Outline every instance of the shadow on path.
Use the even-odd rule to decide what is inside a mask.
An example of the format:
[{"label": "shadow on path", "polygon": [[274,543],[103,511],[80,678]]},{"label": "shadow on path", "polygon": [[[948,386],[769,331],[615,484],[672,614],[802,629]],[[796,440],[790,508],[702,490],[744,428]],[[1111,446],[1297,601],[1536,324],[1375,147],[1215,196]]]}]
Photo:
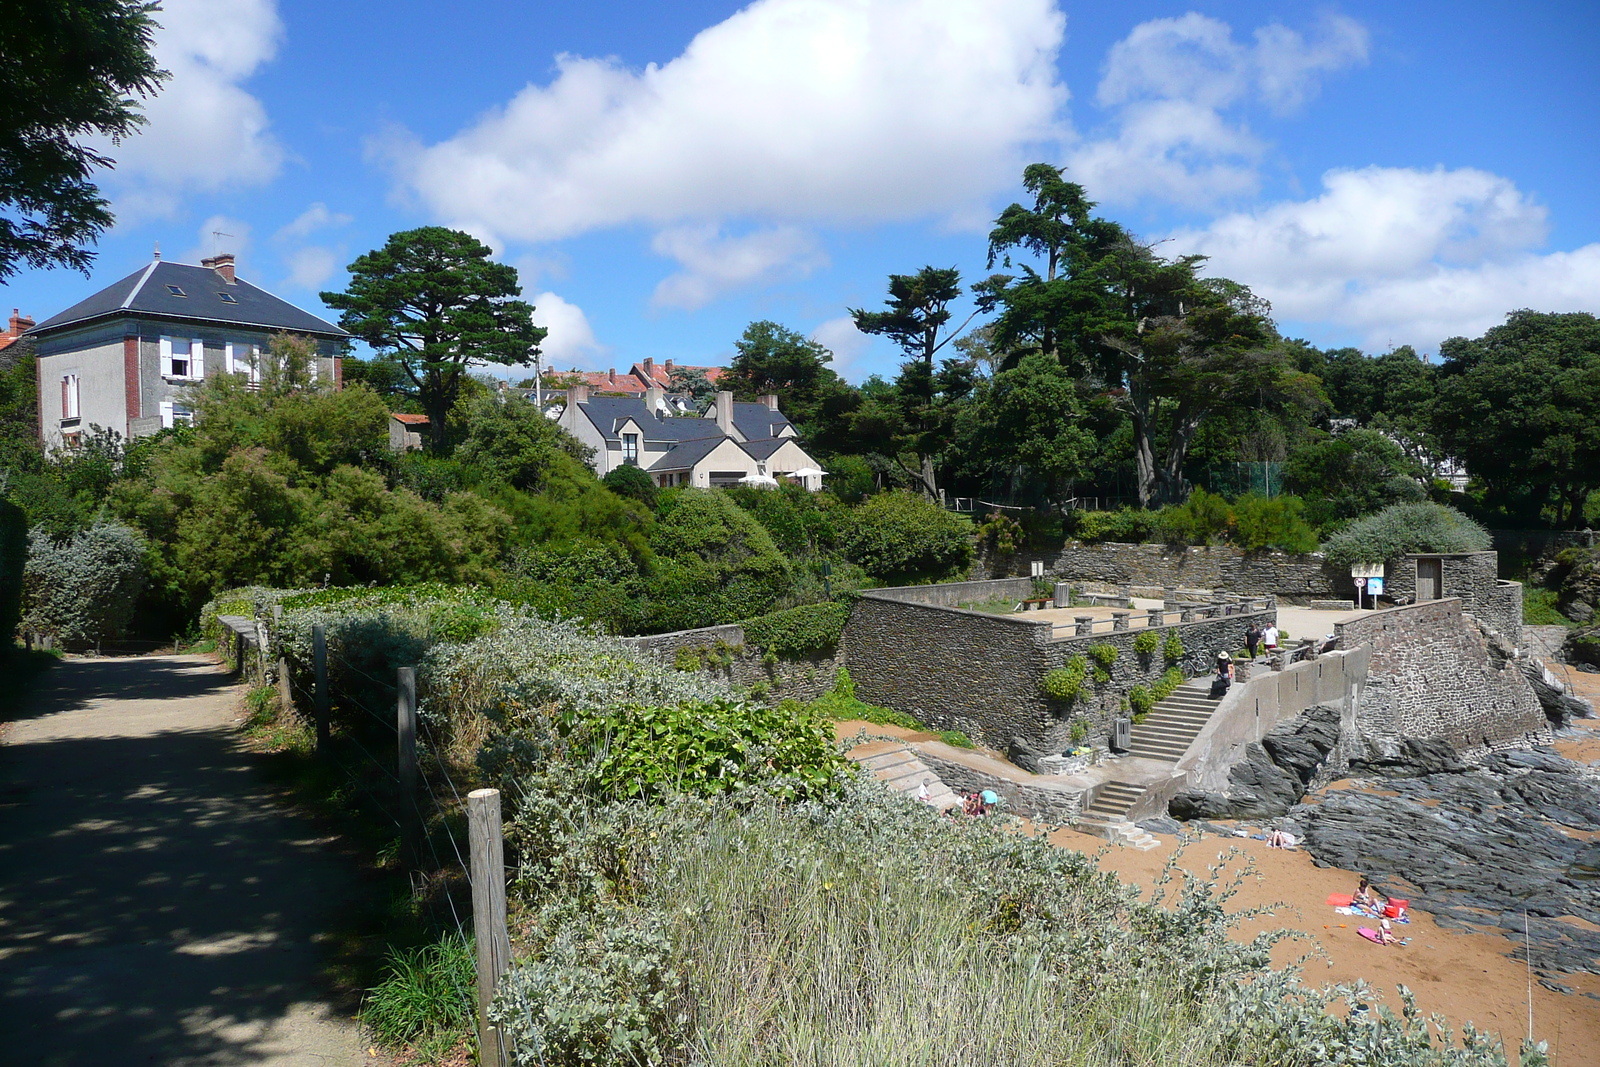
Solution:
[{"label": "shadow on path", "polygon": [[232,717],[238,696],[219,669],[196,656],[66,661],[43,679],[0,749],[0,1044],[6,1062],[54,1067],[83,1064],[340,1064],[362,1062],[358,1035],[349,1020],[330,1014],[316,976],[324,956],[319,938],[360,889],[355,875],[305,821],[277,806],[238,739]]}]

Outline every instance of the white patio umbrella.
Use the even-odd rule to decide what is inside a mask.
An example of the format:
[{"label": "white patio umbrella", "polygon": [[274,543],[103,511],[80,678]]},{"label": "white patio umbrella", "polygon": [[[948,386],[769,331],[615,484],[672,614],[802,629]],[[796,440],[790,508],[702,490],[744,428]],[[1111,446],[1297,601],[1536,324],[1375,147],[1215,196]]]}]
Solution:
[{"label": "white patio umbrella", "polygon": [[806,478],[814,476],[822,476],[828,473],[821,469],[813,467],[803,467],[792,472],[790,476],[798,478]]},{"label": "white patio umbrella", "polygon": [[774,487],[778,484],[776,480],[773,476],[756,473],[751,473],[739,479],[739,484],[751,486]]}]

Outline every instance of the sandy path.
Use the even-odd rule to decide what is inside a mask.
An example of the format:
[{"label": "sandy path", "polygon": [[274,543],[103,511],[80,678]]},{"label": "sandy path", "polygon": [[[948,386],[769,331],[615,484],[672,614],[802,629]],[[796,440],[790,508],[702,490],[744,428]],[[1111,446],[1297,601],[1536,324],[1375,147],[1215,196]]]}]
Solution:
[{"label": "sandy path", "polygon": [[353,874],[308,824],[276,805],[236,738],[239,691],[217,667],[203,657],[68,660],[44,675],[32,700],[6,728],[0,755],[0,1022],[5,1062],[45,1066],[124,1064],[289,1067],[370,1063],[354,1022],[331,1007],[317,976],[325,958],[318,940],[357,889]]}]

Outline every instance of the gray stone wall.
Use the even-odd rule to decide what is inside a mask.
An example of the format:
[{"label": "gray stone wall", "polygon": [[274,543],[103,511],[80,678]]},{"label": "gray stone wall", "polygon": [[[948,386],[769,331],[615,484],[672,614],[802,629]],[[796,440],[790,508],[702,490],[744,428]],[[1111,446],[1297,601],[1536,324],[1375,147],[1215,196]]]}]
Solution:
[{"label": "gray stone wall", "polygon": [[731,662],[724,666],[707,665],[700,668],[740,689],[756,688],[762,699],[775,702],[787,698],[813,700],[832,688],[839,668],[846,664],[842,651],[811,657],[766,662],[759,650],[747,644],[742,626],[737,623],[623,639],[641,651],[656,653],[666,665],[674,665],[680,649],[689,649],[704,661],[708,652],[720,651],[719,645],[731,652]]},{"label": "gray stone wall", "polygon": [[1530,685],[1514,662],[1495,652],[1479,628],[1463,615],[1463,600],[1451,598],[1371,613],[1337,626],[1340,648],[1370,648],[1367,679],[1354,713],[1353,729],[1369,756],[1387,758],[1398,752],[1402,738],[1441,739],[1465,755],[1549,739],[1548,721]]},{"label": "gray stone wall", "polygon": [[953,759],[946,759],[928,750],[933,746],[926,744],[918,746],[917,755],[950,789],[963,794],[992,790],[1003,798],[1006,812],[1045,822],[1075,823],[1084,808],[1085,790],[1073,788],[1065,784],[1046,781],[1034,783],[1020,781],[983,772]]},{"label": "gray stone wall", "polygon": [[1522,621],[1522,589],[1520,584],[1498,579],[1498,553],[1493,551],[1471,553],[1451,554],[1414,553],[1385,564],[1385,594],[1399,601],[1410,601],[1416,598],[1418,561],[1424,559],[1438,559],[1441,563],[1441,598],[1459,598],[1466,609],[1490,627],[1514,642],[1520,640]]},{"label": "gray stone wall", "polygon": [[1043,561],[1047,577],[1073,582],[1170,588],[1214,589],[1249,595],[1275,595],[1289,602],[1352,597],[1355,589],[1349,576],[1328,565],[1320,554],[1295,555],[1278,552],[1245,553],[1231,546],[1173,546],[1160,544],[1084,543],[1069,542],[1057,552],[1018,552],[1002,560],[981,557],[977,568],[985,574],[1028,574],[1033,561]]},{"label": "gray stone wall", "polygon": [[[915,601],[912,589],[872,590],[862,594],[845,629],[843,647],[861,699],[900,710],[937,729],[957,729],[1003,752],[1017,739],[1038,753],[1065,749],[1074,720],[1088,720],[1091,739],[1107,735],[1129,689],[1158,680],[1169,668],[1160,649],[1145,657],[1134,652],[1132,643],[1139,629],[1053,639],[1054,625],[1026,614],[994,615]],[[1276,617],[1274,609],[1212,618],[1155,629],[1162,642],[1175,629],[1186,651],[1179,664],[1187,675],[1209,673],[1217,652],[1240,649],[1251,621],[1263,624]],[[1107,683],[1095,684],[1092,671],[1081,696],[1068,706],[1046,698],[1038,688],[1044,674],[1098,644],[1109,644],[1120,651]],[[944,590],[992,583],[955,583],[918,589]]]}]

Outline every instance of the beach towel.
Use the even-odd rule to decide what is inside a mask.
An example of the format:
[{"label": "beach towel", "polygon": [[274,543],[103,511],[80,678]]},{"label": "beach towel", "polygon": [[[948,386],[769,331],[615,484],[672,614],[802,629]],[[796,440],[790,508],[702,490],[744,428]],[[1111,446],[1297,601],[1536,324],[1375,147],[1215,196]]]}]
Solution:
[{"label": "beach towel", "polygon": [[[1368,940],[1380,945],[1384,945],[1381,936],[1377,931],[1367,927],[1361,927],[1358,932],[1362,936]],[[1409,944],[1410,938],[1406,938],[1395,941],[1390,947],[1404,947]]]},{"label": "beach towel", "polygon": [[1353,895],[1347,894],[1336,894],[1330,894],[1327,900],[1327,905],[1331,907],[1348,907],[1352,905],[1354,899]]}]

